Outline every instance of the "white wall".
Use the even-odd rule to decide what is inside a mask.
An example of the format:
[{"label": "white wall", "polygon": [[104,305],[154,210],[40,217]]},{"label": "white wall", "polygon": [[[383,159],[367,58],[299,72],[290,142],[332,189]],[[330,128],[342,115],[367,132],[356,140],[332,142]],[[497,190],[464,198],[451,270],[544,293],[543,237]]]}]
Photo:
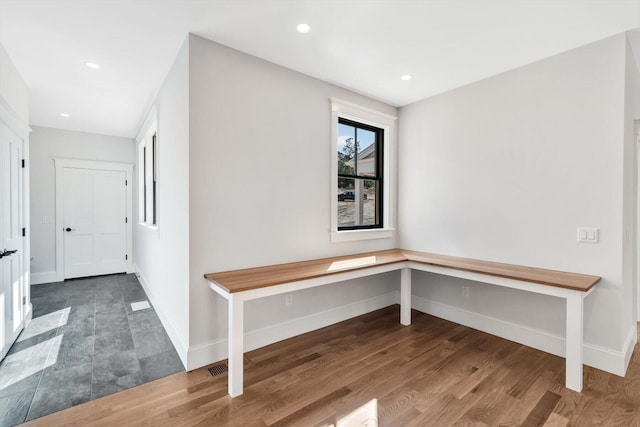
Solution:
[{"label": "white wall", "polygon": [[25,125],[29,123],[29,94],[27,86],[11,59],[8,55],[4,47],[0,44],[0,95],[4,102],[9,106],[24,123]]},{"label": "white wall", "polygon": [[[190,36],[190,148],[189,163],[190,185],[190,350],[189,368],[226,357],[227,317],[226,301],[211,291],[203,277],[205,273],[391,248],[395,246],[395,238],[331,244],[329,235],[331,215],[330,204],[330,134],[331,130],[330,97],[337,97],[391,115],[398,114],[395,108],[196,36]],[[278,336],[277,326],[317,325],[319,319],[341,319],[340,315],[324,311],[349,306],[347,317],[358,315],[361,307],[390,303],[389,293],[398,289],[400,279],[393,274],[334,286],[295,293],[293,307],[284,308],[284,296],[249,303],[245,311],[247,334]]]},{"label": "white wall", "polygon": [[[55,166],[54,157],[129,163],[135,163],[133,139],[49,128],[36,126],[32,126],[31,140],[31,167],[30,171],[31,185],[31,219],[30,236],[32,251],[30,256],[34,259],[31,263],[32,279],[33,284],[52,282],[56,280],[55,249]],[[53,219],[53,223],[47,223],[46,217]]]},{"label": "white wall", "polygon": [[[626,253],[633,248],[622,240],[625,232],[634,233],[629,188],[633,183],[628,167],[634,161],[625,133],[625,93],[626,39],[622,34],[452,91],[400,109],[399,212],[400,247],[410,249],[603,276],[602,281],[585,303],[585,340],[590,350],[585,352],[585,363],[620,372],[627,333],[633,325],[627,313],[631,299],[625,299],[624,293],[633,283]],[[456,321],[473,318],[476,326],[485,321],[495,333],[514,327],[519,336],[551,341],[564,335],[564,308],[559,300],[426,274],[417,274],[413,287],[419,306]],[[576,228],[580,226],[600,228],[600,244],[576,243]],[[471,298],[462,299],[460,285],[471,285]]]},{"label": "white wall", "polygon": [[142,283],[185,366],[189,339],[189,122],[189,56],[187,40],[179,53],[154,103],[158,114],[158,230],[153,230],[138,223],[135,227],[135,263]]}]

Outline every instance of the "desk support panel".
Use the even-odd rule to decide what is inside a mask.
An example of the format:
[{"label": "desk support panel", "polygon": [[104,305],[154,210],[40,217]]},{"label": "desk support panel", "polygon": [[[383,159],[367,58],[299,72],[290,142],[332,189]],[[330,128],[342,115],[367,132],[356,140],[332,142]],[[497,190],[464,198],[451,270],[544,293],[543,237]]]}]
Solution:
[{"label": "desk support panel", "polygon": [[566,366],[566,387],[578,392],[582,392],[583,380],[583,295],[577,292],[573,292],[566,298],[566,352],[565,356]]},{"label": "desk support panel", "polygon": [[244,346],[243,326],[244,316],[244,301],[237,296],[231,294],[228,300],[229,318],[228,363],[229,361],[228,388],[228,392],[231,397],[236,397],[243,394],[243,368]]},{"label": "desk support panel", "polygon": [[411,269],[407,267],[403,267],[401,271],[401,281],[400,324],[407,326],[411,324]]}]

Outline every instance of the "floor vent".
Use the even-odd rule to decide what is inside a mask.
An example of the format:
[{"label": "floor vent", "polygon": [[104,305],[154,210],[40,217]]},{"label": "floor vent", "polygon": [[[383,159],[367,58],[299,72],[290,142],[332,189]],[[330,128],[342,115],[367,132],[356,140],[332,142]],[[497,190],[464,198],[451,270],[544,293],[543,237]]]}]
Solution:
[{"label": "floor vent", "polygon": [[208,368],[209,373],[210,371],[211,376],[217,376],[222,374],[226,372],[228,372],[228,365],[225,363],[223,363],[218,365]]}]

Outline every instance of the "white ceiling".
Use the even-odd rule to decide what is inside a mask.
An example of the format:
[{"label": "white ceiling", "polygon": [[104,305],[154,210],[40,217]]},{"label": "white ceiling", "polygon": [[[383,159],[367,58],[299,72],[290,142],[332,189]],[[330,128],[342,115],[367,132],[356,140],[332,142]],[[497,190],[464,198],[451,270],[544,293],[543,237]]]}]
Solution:
[{"label": "white ceiling", "polygon": [[[31,124],[113,135],[134,137],[187,34],[191,32],[281,65],[399,106],[419,100],[627,30],[640,27],[640,0],[348,0],[0,0],[0,39],[30,88]],[[301,21],[311,25],[311,32],[302,36],[294,29]],[[637,61],[640,65],[640,29],[633,34]],[[83,65],[87,60],[101,64],[101,70],[92,70]],[[413,74],[411,82],[400,81],[400,75]],[[69,118],[59,117],[62,112],[70,114]]]}]

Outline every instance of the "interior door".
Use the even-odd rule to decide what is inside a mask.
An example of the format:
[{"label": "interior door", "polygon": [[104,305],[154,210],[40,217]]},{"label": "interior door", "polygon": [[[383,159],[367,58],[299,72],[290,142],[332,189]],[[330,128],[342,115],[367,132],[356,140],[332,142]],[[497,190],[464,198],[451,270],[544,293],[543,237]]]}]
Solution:
[{"label": "interior door", "polygon": [[24,270],[23,253],[22,220],[22,186],[23,182],[22,167],[22,141],[4,125],[0,124],[0,255],[0,277],[1,281],[0,290],[0,359],[5,355],[23,328],[24,314],[23,296],[26,277]]},{"label": "interior door", "polygon": [[64,278],[71,278],[125,272],[127,268],[127,241],[126,226],[127,204],[126,173],[121,171],[95,170],[65,167],[63,173],[64,273]]}]

